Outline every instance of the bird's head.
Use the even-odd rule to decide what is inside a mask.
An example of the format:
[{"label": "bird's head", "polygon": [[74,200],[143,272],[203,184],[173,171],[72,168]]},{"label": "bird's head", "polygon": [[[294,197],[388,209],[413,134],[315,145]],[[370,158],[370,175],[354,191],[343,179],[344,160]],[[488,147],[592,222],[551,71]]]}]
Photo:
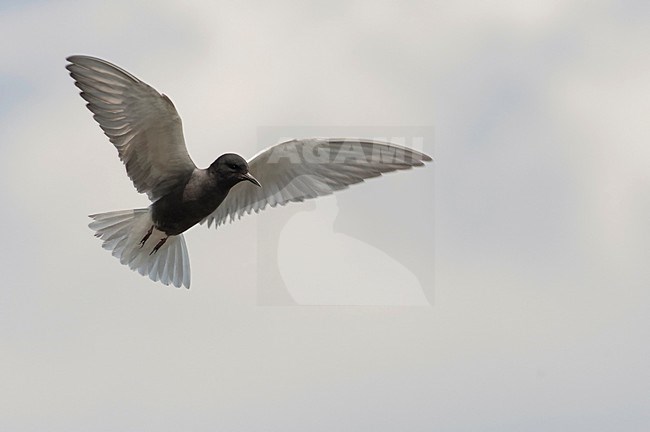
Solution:
[{"label": "bird's head", "polygon": [[240,156],[236,154],[228,153],[222,155],[211,164],[209,168],[209,172],[216,176],[219,181],[222,181],[233,186],[238,183],[245,180],[250,182],[260,187],[262,187],[258,180],[249,173],[249,168],[247,162]]}]

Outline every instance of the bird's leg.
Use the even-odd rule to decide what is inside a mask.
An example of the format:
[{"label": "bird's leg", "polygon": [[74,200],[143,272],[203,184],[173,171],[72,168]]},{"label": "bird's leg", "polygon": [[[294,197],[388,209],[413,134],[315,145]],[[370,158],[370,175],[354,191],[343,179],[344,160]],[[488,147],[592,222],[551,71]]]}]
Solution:
[{"label": "bird's leg", "polygon": [[150,255],[151,255],[157,252],[164,244],[167,241],[168,237],[165,237],[161,239],[151,252]]},{"label": "bird's leg", "polygon": [[147,233],[143,238],[140,243],[140,248],[142,248],[150,236],[151,236],[154,226],[152,225],[150,229],[149,229]]}]

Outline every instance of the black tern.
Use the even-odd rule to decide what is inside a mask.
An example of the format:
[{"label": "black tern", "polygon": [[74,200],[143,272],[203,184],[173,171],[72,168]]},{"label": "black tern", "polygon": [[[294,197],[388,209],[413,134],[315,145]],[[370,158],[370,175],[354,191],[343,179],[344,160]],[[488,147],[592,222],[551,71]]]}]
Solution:
[{"label": "black tern", "polygon": [[68,57],[67,68],[94,118],[116,149],[137,191],[146,194],[152,203],[148,208],[93,214],[89,226],[103,242],[102,246],[124,264],[155,281],[168,285],[190,287],[190,267],[187,247],[182,233],[198,223],[218,226],[255,211],[330,194],[383,173],[419,166],[431,160],[429,156],[414,150],[384,142],[362,139],[319,138],[297,139],[270,146],[247,161],[239,155],[230,153],[221,155],[206,169],[198,169],[188,154],[183,135],[181,119],[171,100],[128,72],[104,60],[92,57],[77,55]]}]

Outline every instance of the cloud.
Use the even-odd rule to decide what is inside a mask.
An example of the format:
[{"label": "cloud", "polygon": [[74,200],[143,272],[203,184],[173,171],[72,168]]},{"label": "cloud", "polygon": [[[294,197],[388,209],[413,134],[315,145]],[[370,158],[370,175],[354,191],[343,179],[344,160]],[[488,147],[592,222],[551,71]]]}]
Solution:
[{"label": "cloud", "polygon": [[[136,2],[34,2],[6,7],[0,17],[2,64],[0,68],[0,221],[5,229],[1,257],[0,329],[3,345],[0,430],[214,429],[249,430],[275,425],[285,430],[326,430],[347,425],[360,429],[391,430],[408,423],[410,430],[454,429],[537,430],[605,430],[624,421],[642,430],[647,421],[646,371],[648,315],[647,140],[647,9],[638,2],[517,2],[408,3],[320,2],[293,6],[260,2],[168,3],[149,4]],[[114,61],[171,97],[182,116],[190,154],[204,167],[222,152],[235,150],[247,156],[272,143],[257,139],[260,125],[367,131],[366,127],[435,126],[435,166],[379,179],[336,196],[341,210],[333,229],[381,251],[399,251],[399,261],[429,266],[436,284],[433,308],[257,306],[261,217],[280,218],[279,208],[212,231],[200,226],[187,234],[194,273],[192,291],[178,291],[159,286],[117,265],[85,226],[87,213],[147,205],[134,191],[110,143],[101,134],[65,72],[64,57],[74,53],[95,54]],[[433,198],[411,213],[382,205],[382,194],[402,194],[404,208],[417,197],[412,183],[435,180]],[[429,223],[422,237],[434,239],[436,252],[391,228],[399,217],[417,227]],[[287,230],[286,244],[328,241]],[[389,223],[384,234],[366,222],[369,214]],[[326,215],[317,211],[312,225]]]}]

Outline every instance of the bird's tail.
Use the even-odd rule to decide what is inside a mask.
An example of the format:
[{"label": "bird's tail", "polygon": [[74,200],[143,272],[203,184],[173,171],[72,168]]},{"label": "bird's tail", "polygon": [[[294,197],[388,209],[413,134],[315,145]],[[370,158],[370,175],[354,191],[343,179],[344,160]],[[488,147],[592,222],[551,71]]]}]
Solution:
[{"label": "bird's tail", "polygon": [[95,236],[103,240],[103,248],[111,251],[113,256],[119,259],[121,264],[127,265],[133,270],[147,276],[154,281],[160,281],[166,285],[172,284],[177,287],[183,286],[190,288],[190,269],[188,252],[183,235],[168,236],[154,227],[149,209],[135,209],[133,210],[118,211],[89,215],[93,220],[88,226],[95,231]]}]

